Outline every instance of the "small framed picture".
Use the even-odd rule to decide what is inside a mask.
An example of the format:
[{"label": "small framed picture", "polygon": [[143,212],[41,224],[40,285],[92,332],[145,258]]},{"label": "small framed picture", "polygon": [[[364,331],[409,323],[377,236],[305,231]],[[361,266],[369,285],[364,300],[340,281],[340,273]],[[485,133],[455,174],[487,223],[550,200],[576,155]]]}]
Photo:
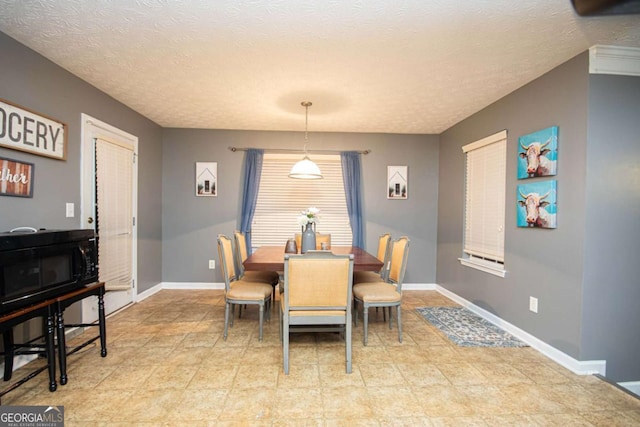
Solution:
[{"label": "small framed picture", "polygon": [[31,198],[33,197],[34,169],[34,164],[7,158],[0,157],[0,196],[9,196]]},{"label": "small framed picture", "polygon": [[387,199],[408,199],[408,183],[407,166],[388,166],[387,189]]},{"label": "small framed picture", "polygon": [[217,196],[217,162],[196,162],[196,196],[202,197],[207,196]]}]

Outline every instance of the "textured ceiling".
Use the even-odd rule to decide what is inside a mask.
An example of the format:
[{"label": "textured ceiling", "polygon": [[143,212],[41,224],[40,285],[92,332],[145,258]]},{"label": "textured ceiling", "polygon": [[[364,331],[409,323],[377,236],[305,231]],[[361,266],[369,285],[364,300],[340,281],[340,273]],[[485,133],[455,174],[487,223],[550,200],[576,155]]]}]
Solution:
[{"label": "textured ceiling", "polygon": [[595,44],[640,47],[640,15],[583,18],[575,14],[569,0],[329,0],[321,1],[265,0],[0,0],[0,30],[160,125],[166,127],[271,130],[304,130],[303,99],[314,102],[309,111],[309,131],[408,133],[439,133]]}]

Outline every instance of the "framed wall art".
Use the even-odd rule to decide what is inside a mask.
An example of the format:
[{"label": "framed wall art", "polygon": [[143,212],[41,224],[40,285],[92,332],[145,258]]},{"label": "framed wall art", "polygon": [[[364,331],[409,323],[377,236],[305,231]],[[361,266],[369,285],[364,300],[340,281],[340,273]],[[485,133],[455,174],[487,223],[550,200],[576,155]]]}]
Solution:
[{"label": "framed wall art", "polygon": [[557,213],[557,200],[556,196],[557,188],[556,180],[548,180],[518,185],[517,204],[517,227],[542,228],[557,228],[557,223],[556,217]]},{"label": "framed wall art", "polygon": [[202,197],[203,196],[217,196],[217,189],[218,185],[217,178],[217,162],[196,162],[196,196]]},{"label": "framed wall art", "polygon": [[2,99],[0,99],[0,146],[60,160],[66,160],[67,152],[67,125],[57,120],[35,112]]},{"label": "framed wall art", "polygon": [[0,157],[0,196],[10,196],[32,198],[33,192],[34,164]]},{"label": "framed wall art", "polygon": [[388,166],[387,181],[387,199],[408,199],[408,183],[407,166]]},{"label": "framed wall art", "polygon": [[557,174],[558,129],[558,126],[553,126],[518,138],[518,179],[522,179],[546,176],[553,176]]}]

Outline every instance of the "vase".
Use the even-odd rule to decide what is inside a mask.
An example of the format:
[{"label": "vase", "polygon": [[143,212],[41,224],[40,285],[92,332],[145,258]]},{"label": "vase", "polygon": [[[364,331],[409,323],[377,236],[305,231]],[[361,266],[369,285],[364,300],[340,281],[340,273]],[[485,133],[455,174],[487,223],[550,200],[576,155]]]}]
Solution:
[{"label": "vase", "polygon": [[303,254],[310,250],[316,250],[316,236],[315,231],[312,223],[306,223],[306,227],[302,233],[301,244],[301,253]]},{"label": "vase", "polygon": [[295,239],[288,239],[288,240],[285,247],[285,253],[294,254],[296,254],[298,250],[297,246],[296,241]]}]

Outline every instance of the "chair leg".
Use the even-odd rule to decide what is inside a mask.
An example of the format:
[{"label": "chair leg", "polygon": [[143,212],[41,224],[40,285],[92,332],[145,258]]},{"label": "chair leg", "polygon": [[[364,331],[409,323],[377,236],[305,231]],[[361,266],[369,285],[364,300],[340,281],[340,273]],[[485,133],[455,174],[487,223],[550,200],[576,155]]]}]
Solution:
[{"label": "chair leg", "polygon": [[353,313],[354,319],[354,324],[357,328],[358,314],[358,301],[354,299],[353,301],[354,305]]},{"label": "chair leg", "polygon": [[226,340],[228,335],[229,313],[230,315],[230,304],[228,301],[225,305],[225,319],[224,328],[223,339]]},{"label": "chair leg", "polygon": [[[388,308],[389,324],[389,328],[391,331],[392,327],[393,320],[392,311],[392,307],[390,306]],[[382,310],[386,310],[386,308],[385,308]]]},{"label": "chair leg", "polygon": [[366,347],[368,340],[368,312],[369,308],[367,303],[363,301],[363,319],[364,335],[363,342]]},{"label": "chair leg", "polygon": [[288,319],[285,321],[283,318],[283,355],[284,373],[288,375],[289,373],[289,328]]},{"label": "chair leg", "polygon": [[262,341],[263,337],[263,323],[264,319],[265,303],[263,300],[259,305],[259,341]]},{"label": "chair leg", "polygon": [[402,343],[402,333],[401,314],[401,308],[399,304],[396,308],[397,314],[397,324],[398,330],[399,342]]},{"label": "chair leg", "polygon": [[346,373],[348,374],[352,373],[352,329],[351,322],[347,321],[345,324],[345,332],[346,336],[345,338],[345,342],[346,350],[345,348],[346,366]]}]

